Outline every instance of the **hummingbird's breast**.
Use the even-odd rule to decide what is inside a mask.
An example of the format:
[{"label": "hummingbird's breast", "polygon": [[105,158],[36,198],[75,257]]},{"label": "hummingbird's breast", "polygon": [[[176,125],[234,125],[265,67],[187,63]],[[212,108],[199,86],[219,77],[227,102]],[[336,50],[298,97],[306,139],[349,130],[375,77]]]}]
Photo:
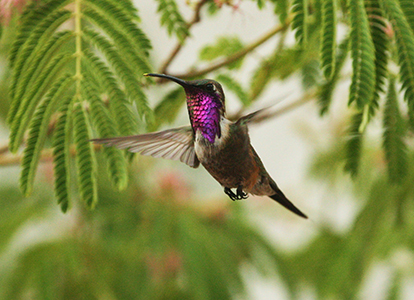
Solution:
[{"label": "hummingbird's breast", "polygon": [[258,181],[260,170],[253,153],[248,133],[247,126],[239,126],[223,117],[220,123],[221,137],[217,137],[213,143],[204,137],[201,131],[195,131],[195,151],[198,158],[207,171],[224,187],[235,188],[239,186],[243,186],[244,190],[249,192]]}]

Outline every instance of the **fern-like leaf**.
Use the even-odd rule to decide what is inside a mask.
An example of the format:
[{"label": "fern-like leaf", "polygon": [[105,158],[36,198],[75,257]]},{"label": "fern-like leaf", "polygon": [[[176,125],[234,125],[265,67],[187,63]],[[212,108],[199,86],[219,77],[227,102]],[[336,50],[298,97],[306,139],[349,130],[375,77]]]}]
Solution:
[{"label": "fern-like leaf", "polygon": [[332,101],[332,95],[337,83],[343,66],[346,60],[349,49],[349,39],[345,38],[341,43],[338,48],[338,52],[335,61],[336,61],[333,75],[331,77],[328,81],[324,82],[320,88],[318,95],[318,103],[320,107],[320,115],[323,115],[328,112],[330,105]]},{"label": "fern-like leaf", "polygon": [[130,108],[130,104],[124,92],[119,87],[113,73],[99,57],[89,51],[84,51],[85,55],[84,58],[84,62],[88,67],[85,71],[89,69],[94,71],[95,74],[99,74],[99,76],[102,81],[105,88],[109,95],[110,101],[110,108],[118,126],[118,129],[121,135],[133,135],[136,131],[136,120]]},{"label": "fern-like leaf", "polygon": [[358,172],[360,160],[362,149],[363,136],[363,132],[360,131],[360,127],[362,123],[363,119],[363,112],[358,112],[353,115],[351,119],[351,123],[348,129],[346,134],[345,149],[345,163],[344,170],[349,173],[352,177],[356,176]]},{"label": "fern-like leaf", "polygon": [[12,100],[11,106],[8,115],[8,122],[11,123],[11,121],[15,116],[21,102],[21,98],[35,83],[41,72],[47,65],[50,61],[53,54],[54,55],[57,49],[58,49],[72,37],[73,37],[73,31],[62,31],[57,33],[37,52],[33,51],[36,54],[30,62],[29,66],[21,75],[19,79],[16,83],[17,92],[15,96]]},{"label": "fern-like leaf", "polygon": [[414,32],[414,1],[408,0],[399,0],[400,6],[401,6],[401,10],[403,11],[406,18],[413,32]]},{"label": "fern-like leaf", "polygon": [[372,99],[375,85],[375,50],[371,36],[367,16],[365,12],[364,4],[362,0],[349,0],[349,10],[351,31],[350,35],[351,47],[351,53],[353,64],[352,82],[350,87],[349,104],[355,103],[360,110]]},{"label": "fern-like leaf", "polygon": [[117,73],[119,78],[121,78],[123,82],[127,88],[127,91],[132,99],[134,99],[137,105],[139,114],[145,117],[148,123],[152,118],[152,112],[148,105],[146,95],[141,91],[140,84],[129,67],[119,55],[115,50],[111,43],[102,35],[89,29],[84,29],[84,36],[86,37],[105,54],[105,56],[113,66]]},{"label": "fern-like leaf", "polygon": [[64,75],[60,80],[56,82],[55,87],[50,90],[43,101],[36,110],[35,114],[31,120],[29,136],[27,141],[27,145],[24,151],[22,163],[22,168],[20,180],[20,185],[23,192],[27,197],[31,192],[36,169],[39,161],[41,150],[46,139],[50,118],[58,101],[66,90],[68,86],[73,80],[70,75]]},{"label": "fern-like leaf", "polygon": [[410,117],[412,120],[414,113],[414,34],[409,25],[397,1],[389,0],[381,0],[388,14],[394,30],[398,53],[398,57],[400,68],[400,80],[402,84],[402,90],[405,91],[404,96],[405,100],[407,101],[410,112]]},{"label": "fern-like leaf", "polygon": [[235,79],[228,75],[224,74],[219,74],[216,78],[216,80],[222,84],[229,90],[235,93],[235,94],[239,99],[241,101],[242,105],[246,107],[250,105],[251,101],[249,97],[242,87]]},{"label": "fern-like leaf", "polygon": [[174,33],[178,38],[179,40],[183,41],[185,37],[189,35],[188,27],[177,6],[175,0],[157,0],[158,4],[158,12],[161,13],[161,17],[160,21],[162,26],[166,26],[167,30],[170,35]]},{"label": "fern-like leaf", "polygon": [[292,22],[292,29],[296,30],[295,36],[297,41],[299,45],[303,46],[306,43],[308,35],[308,23],[307,25],[308,17],[308,0],[293,0],[292,5],[292,11],[294,15]]},{"label": "fern-like leaf", "polygon": [[16,38],[13,43],[10,50],[9,55],[9,59],[10,67],[13,68],[17,56],[23,48],[22,46],[25,44],[33,30],[44,18],[52,12],[62,7],[67,4],[70,0],[52,0],[45,3],[31,2],[26,8],[21,15],[19,19],[19,24],[20,24]]},{"label": "fern-like leaf", "polygon": [[181,108],[185,102],[185,94],[183,89],[184,88],[180,87],[173,90],[164,96],[164,98],[157,105],[154,110],[155,122],[148,127],[149,131],[154,131],[158,129],[162,124],[169,123],[173,122],[178,114]]},{"label": "fern-like leaf", "polygon": [[[231,55],[238,51],[240,51],[244,46],[242,42],[239,38],[235,37],[230,37],[224,36],[218,38],[214,45],[208,45],[201,49],[199,56],[200,60],[211,61],[220,57],[226,57]],[[242,63],[243,59],[242,58],[226,66],[230,69],[236,69],[240,67]]]},{"label": "fern-like leaf", "polygon": [[383,146],[387,163],[389,177],[392,182],[401,182],[407,173],[408,160],[407,155],[407,147],[404,141],[404,139],[406,132],[405,128],[406,128],[399,109],[398,100],[395,84],[395,79],[391,77],[389,84],[387,96],[387,100],[385,105],[383,123],[384,130],[383,137]]},{"label": "fern-like leaf", "polygon": [[386,33],[386,29],[387,25],[380,5],[379,0],[371,0],[365,2],[365,6],[368,16],[371,34],[375,49],[375,68],[376,72],[374,93],[372,99],[369,103],[369,113],[370,117],[373,117],[379,105],[380,94],[384,92],[385,81],[386,81],[388,74],[388,57],[389,39]]},{"label": "fern-like leaf", "polygon": [[96,159],[92,144],[89,140],[91,139],[91,130],[85,110],[81,105],[81,102],[78,102],[74,110],[74,140],[76,144],[76,157],[78,180],[78,184],[82,200],[84,201],[89,208],[93,208],[96,204],[97,200],[96,167]]},{"label": "fern-like leaf", "polygon": [[[107,15],[98,10],[90,9],[86,8],[83,12],[83,15],[90,21],[94,23],[101,28],[110,36],[121,56],[128,60],[137,77],[151,69],[148,60],[148,51],[151,47],[149,42],[143,33],[139,29],[138,27],[134,27],[133,33],[129,34],[140,35],[140,44],[135,44],[138,42],[124,34],[118,23],[120,21],[116,21],[111,18],[106,16]],[[96,8],[93,5],[92,8]],[[134,26],[132,23],[130,26]],[[135,31],[139,31],[136,34]]]},{"label": "fern-like leaf", "polygon": [[277,16],[278,14],[279,19],[281,23],[285,23],[289,13],[289,0],[271,0],[271,2],[273,2],[275,6],[274,11]]},{"label": "fern-like leaf", "polygon": [[324,0],[322,8],[322,31],[321,35],[322,39],[321,44],[321,67],[323,70],[324,75],[327,80],[331,78],[334,73],[335,63],[336,36],[337,19],[336,14],[336,0]]},{"label": "fern-like leaf", "polygon": [[[102,101],[99,97],[96,90],[93,89],[87,82],[83,82],[83,91],[90,104],[92,118],[100,137],[114,137],[120,135],[116,129],[116,124],[110,116],[108,111],[104,106]],[[128,181],[128,173],[125,158],[121,150],[114,147],[104,147],[103,150],[106,156],[108,163],[108,169],[113,183],[120,191],[126,188]]]},{"label": "fern-like leaf", "polygon": [[[12,121],[10,136],[10,144],[9,142],[10,151],[16,152],[21,143],[24,134],[31,117],[44,92],[50,84],[50,83],[56,79],[57,74],[61,71],[63,67],[70,59],[70,55],[64,53],[55,57],[46,68],[44,68],[27,94],[22,100],[18,110],[15,116],[11,121]],[[55,89],[56,85],[54,85]]]},{"label": "fern-like leaf", "polygon": [[68,97],[68,101],[63,102],[60,112],[62,112],[57,122],[53,137],[53,159],[54,163],[55,191],[55,195],[57,199],[57,203],[60,205],[62,211],[66,212],[69,206],[70,194],[70,166],[69,162],[70,156],[70,141],[72,130],[71,122],[72,110],[72,99]]},{"label": "fern-like leaf", "polygon": [[19,99],[24,90],[16,90],[18,82],[21,76],[28,67],[29,64],[39,49],[52,36],[54,31],[61,25],[70,18],[71,14],[69,11],[63,10],[57,10],[44,18],[32,31],[23,45],[16,59],[12,75],[10,89],[10,94],[12,99],[17,98]]}]

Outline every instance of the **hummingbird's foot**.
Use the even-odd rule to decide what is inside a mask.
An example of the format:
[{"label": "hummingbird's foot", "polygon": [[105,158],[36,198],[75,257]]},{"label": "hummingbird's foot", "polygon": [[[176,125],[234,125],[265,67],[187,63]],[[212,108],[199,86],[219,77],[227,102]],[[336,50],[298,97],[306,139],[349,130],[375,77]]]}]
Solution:
[{"label": "hummingbird's foot", "polygon": [[243,193],[242,186],[239,186],[235,194],[230,188],[226,187],[224,188],[224,192],[228,195],[230,199],[234,201],[237,200],[247,199],[248,198],[248,194],[244,192]]},{"label": "hummingbird's foot", "polygon": [[235,201],[236,200],[240,200],[236,198],[238,197],[237,196],[230,188],[226,187],[224,189],[225,194],[228,195],[231,200]]},{"label": "hummingbird's foot", "polygon": [[248,198],[248,194],[244,192],[242,186],[238,186],[237,190],[237,194],[238,200],[246,199]]}]

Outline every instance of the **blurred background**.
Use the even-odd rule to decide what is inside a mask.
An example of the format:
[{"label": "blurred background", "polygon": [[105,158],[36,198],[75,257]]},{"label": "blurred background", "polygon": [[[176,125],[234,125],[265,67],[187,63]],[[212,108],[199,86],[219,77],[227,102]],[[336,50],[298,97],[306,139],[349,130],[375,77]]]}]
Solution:
[{"label": "blurred background", "polygon": [[[277,74],[257,94],[249,105],[244,105],[237,93],[225,90],[228,115],[235,115],[270,106],[279,113],[271,119],[250,128],[251,141],[268,171],[291,201],[309,216],[309,221],[299,218],[268,198],[251,196],[245,201],[230,201],[219,185],[203,168],[193,169],[179,162],[136,156],[130,166],[130,182],[126,191],[118,192],[112,188],[99,155],[99,202],[94,210],[88,210],[78,201],[73,201],[68,212],[62,213],[54,198],[53,187],[53,164],[50,158],[40,162],[32,196],[25,198],[19,190],[19,158],[7,152],[9,129],[5,121],[9,105],[8,88],[10,73],[7,61],[8,51],[16,33],[17,16],[24,1],[2,1],[3,31],[0,42],[0,299],[294,299],[414,299],[414,213],[413,154],[409,155],[409,174],[402,184],[396,186],[388,181],[381,143],[381,119],[376,120],[370,124],[363,150],[360,172],[353,180],[344,171],[344,133],[350,114],[347,109],[350,63],[346,63],[343,75],[335,90],[330,112],[321,118],[313,87],[317,86],[319,75],[305,77],[317,69],[318,54],[308,48],[303,56],[293,56],[294,35],[290,30],[274,36],[249,53],[241,66],[223,71],[248,90],[253,73],[280,47],[286,49],[279,58]],[[168,74],[180,74],[209,65],[207,46],[213,47],[221,37],[234,38],[243,45],[250,45],[279,24],[272,3],[266,2],[261,10],[255,1],[223,1],[210,1],[201,14],[201,21],[193,25],[184,46],[168,67]],[[155,72],[160,71],[178,41],[159,25],[158,1],[136,1],[142,28],[152,44],[151,61]],[[170,83],[150,86],[145,90],[152,107],[177,86]],[[164,128],[187,125],[189,121],[182,96],[182,102],[176,116]],[[177,0],[178,7],[185,20],[191,20],[197,1]],[[219,80],[220,71],[204,76]],[[346,29],[339,27],[338,40],[342,39]],[[5,9],[12,9],[13,14],[5,19]],[[77,187],[72,188],[76,199]]]}]

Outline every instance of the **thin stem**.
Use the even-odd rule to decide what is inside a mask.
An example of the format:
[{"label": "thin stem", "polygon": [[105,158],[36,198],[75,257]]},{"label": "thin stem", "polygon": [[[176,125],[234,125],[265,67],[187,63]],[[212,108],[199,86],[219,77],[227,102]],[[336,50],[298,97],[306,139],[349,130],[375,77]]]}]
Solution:
[{"label": "thin stem", "polygon": [[75,98],[80,100],[81,96],[81,89],[82,73],[81,69],[82,51],[82,41],[81,18],[81,4],[82,0],[75,0],[75,9],[74,13],[75,21],[75,39],[76,49],[75,53],[76,61],[76,73],[75,71],[76,89]]},{"label": "thin stem", "polygon": [[[170,55],[161,67],[159,73],[163,74],[166,73],[168,68],[171,64],[182,48],[183,44],[184,46],[185,40],[190,36],[188,35],[186,36],[185,36],[184,40],[179,42],[174,48]],[[200,22],[200,13],[202,6],[208,2],[208,0],[200,0],[197,4],[195,8],[193,17],[191,21],[187,23],[187,26],[188,30],[195,24],[199,22]]]},{"label": "thin stem", "polygon": [[203,69],[188,72],[188,73],[172,75],[179,78],[186,79],[201,76],[216,70],[232,63],[240,59],[267,41],[279,32],[283,32],[289,25],[291,21],[289,17],[285,24],[275,26],[275,27],[266,34],[260,38],[243,49],[229,56],[225,59],[212,64],[209,66]]}]

